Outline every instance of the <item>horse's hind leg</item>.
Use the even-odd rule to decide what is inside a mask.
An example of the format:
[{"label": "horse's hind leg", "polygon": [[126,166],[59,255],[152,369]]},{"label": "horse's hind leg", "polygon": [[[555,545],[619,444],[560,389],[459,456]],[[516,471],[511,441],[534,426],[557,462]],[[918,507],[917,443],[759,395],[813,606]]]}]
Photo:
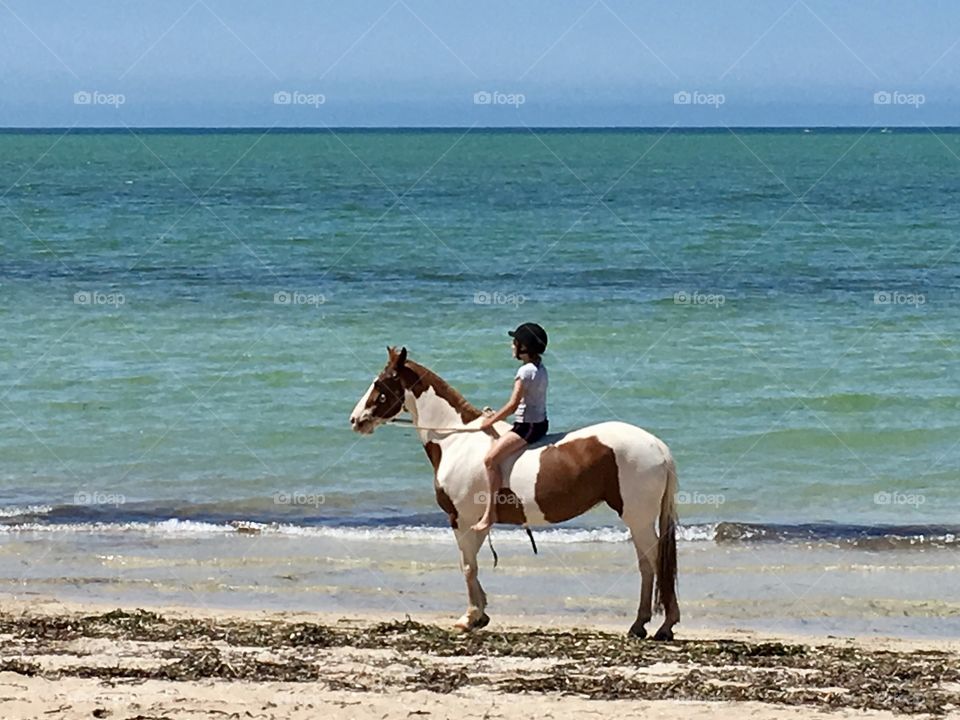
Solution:
[{"label": "horse's hind leg", "polygon": [[628,631],[631,636],[642,638],[646,637],[645,624],[652,619],[652,606],[654,583],[657,564],[658,538],[655,528],[652,524],[640,524],[630,525],[632,538],[637,554],[641,580],[640,599],[636,620]]},{"label": "horse's hind leg", "polygon": [[466,582],[469,602],[467,610],[455,624],[458,629],[468,631],[486,626],[489,622],[489,618],[484,611],[486,606],[486,596],[478,580],[478,553],[489,531],[477,532],[470,529],[461,530],[457,529],[455,533],[460,552],[460,563]]}]

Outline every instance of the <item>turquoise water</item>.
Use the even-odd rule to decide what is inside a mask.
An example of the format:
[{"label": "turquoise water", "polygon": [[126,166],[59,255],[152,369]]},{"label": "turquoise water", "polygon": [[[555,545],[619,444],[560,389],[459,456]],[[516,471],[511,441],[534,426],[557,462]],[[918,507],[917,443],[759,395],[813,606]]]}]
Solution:
[{"label": "turquoise water", "polygon": [[[669,443],[680,465],[683,518],[689,522],[825,523],[921,525],[955,522],[960,499],[960,360],[958,294],[960,271],[960,134],[939,132],[789,131],[483,132],[429,132],[0,134],[0,458],[0,503],[6,515],[45,521],[227,519],[347,524],[439,524],[428,461],[410,430],[393,427],[364,438],[349,431],[348,413],[386,359],[385,344],[402,345],[481,406],[506,400],[515,368],[504,332],[524,320],[537,320],[550,331],[550,424],[559,430],[616,417],[646,427]],[[599,510],[586,524],[608,524],[615,518]]]}]

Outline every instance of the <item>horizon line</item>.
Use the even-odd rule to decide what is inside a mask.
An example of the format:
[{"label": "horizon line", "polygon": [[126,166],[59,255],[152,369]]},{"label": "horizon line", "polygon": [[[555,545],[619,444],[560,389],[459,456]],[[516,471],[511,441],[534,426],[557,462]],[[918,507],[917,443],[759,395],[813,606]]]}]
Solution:
[{"label": "horizon line", "polygon": [[912,131],[959,130],[960,125],[856,125],[852,124],[834,125],[783,125],[662,125],[540,125],[495,125],[489,126],[467,125],[359,125],[327,126],[307,125],[303,126],[283,125],[117,125],[95,126],[63,125],[41,126],[0,126],[0,132],[5,134],[39,132],[126,132],[135,131],[158,132],[196,131],[269,132],[415,131],[501,132],[558,131],[737,131],[780,130],[825,131],[881,131],[904,130]]}]

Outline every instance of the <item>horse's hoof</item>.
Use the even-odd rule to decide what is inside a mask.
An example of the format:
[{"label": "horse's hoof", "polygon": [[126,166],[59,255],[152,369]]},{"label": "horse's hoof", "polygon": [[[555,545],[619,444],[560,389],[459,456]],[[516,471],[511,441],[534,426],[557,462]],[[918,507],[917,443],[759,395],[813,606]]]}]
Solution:
[{"label": "horse's hoof", "polygon": [[666,628],[661,627],[656,633],[653,640],[660,641],[669,641],[674,639],[674,635],[672,629]]},{"label": "horse's hoof", "polygon": [[477,620],[474,624],[473,629],[480,629],[485,627],[489,624],[490,620],[489,616],[485,612]]},{"label": "horse's hoof", "polygon": [[628,636],[633,637],[638,639],[642,639],[646,638],[647,634],[644,624],[639,623],[635,623],[628,631]]},{"label": "horse's hoof", "polygon": [[485,613],[475,620],[469,621],[458,621],[454,627],[458,630],[465,633],[474,630],[484,628],[489,624],[490,620],[489,616]]}]

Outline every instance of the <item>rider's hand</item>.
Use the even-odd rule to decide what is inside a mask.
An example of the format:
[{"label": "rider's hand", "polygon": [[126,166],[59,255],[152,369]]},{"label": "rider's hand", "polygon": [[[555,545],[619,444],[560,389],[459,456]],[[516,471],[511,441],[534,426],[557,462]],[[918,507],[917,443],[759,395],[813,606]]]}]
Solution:
[{"label": "rider's hand", "polygon": [[486,431],[493,427],[495,423],[489,415],[483,419],[480,425],[480,429]]}]

